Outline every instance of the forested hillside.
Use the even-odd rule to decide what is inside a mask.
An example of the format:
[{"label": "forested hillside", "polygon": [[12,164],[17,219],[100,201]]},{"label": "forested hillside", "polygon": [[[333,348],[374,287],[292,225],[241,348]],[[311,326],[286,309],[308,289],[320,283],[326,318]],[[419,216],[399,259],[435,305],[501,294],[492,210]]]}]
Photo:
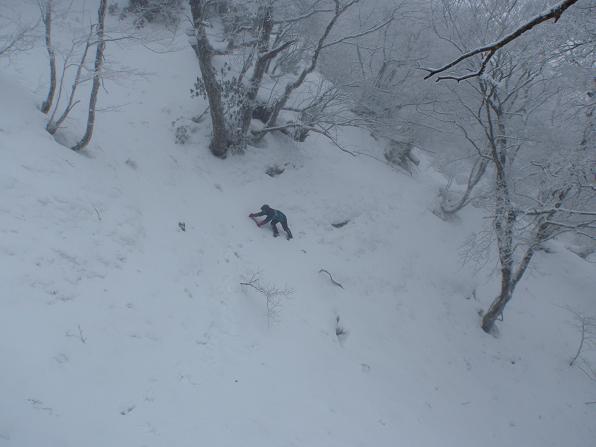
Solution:
[{"label": "forested hillside", "polygon": [[594,100],[595,7],[592,1],[490,0],[485,2],[450,0],[2,0],[0,7],[0,244],[0,447],[187,446],[458,446],[592,446],[596,439],[596,160]]}]

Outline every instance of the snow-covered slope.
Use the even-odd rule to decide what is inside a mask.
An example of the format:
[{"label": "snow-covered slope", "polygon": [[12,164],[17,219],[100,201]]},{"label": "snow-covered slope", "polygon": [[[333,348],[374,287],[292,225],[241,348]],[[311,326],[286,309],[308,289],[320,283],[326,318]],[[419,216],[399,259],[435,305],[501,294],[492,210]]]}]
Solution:
[{"label": "snow-covered slope", "polygon": [[[223,161],[208,155],[208,127],[205,123],[187,145],[176,145],[170,123],[178,117],[195,115],[203,107],[187,95],[198,70],[190,48],[162,55],[140,46],[109,46],[110,57],[151,74],[121,83],[108,83],[100,98],[101,107],[122,106],[99,116],[93,142],[86,152],[78,155],[58,144],[44,131],[45,118],[36,108],[43,95],[44,53],[31,53],[2,66],[0,78],[0,351],[0,446],[327,446],[596,446],[596,405],[596,386],[579,369],[567,367],[580,339],[571,314],[563,306],[594,314],[595,266],[556,246],[554,254],[539,254],[508,309],[498,339],[480,331],[478,311],[486,307],[497,291],[491,264],[481,271],[460,264],[460,246],[485,219],[475,210],[468,210],[460,223],[445,223],[431,213],[441,177],[425,166],[412,178],[368,157],[353,158],[315,136],[300,145],[272,135],[264,146]],[[295,239],[272,238],[269,229],[258,229],[246,216],[265,202],[287,213]],[[267,317],[265,296],[241,284],[257,274],[263,286],[293,291],[280,296],[271,318]],[[364,132],[353,130],[341,135],[347,146],[379,156],[381,151]],[[284,174],[271,178],[264,171],[273,164],[285,166]],[[327,269],[344,288],[337,287],[321,269]],[[347,334],[336,336],[337,316]],[[339,230],[330,224],[347,219],[351,221]],[[68,123],[73,134],[82,120]]]}]

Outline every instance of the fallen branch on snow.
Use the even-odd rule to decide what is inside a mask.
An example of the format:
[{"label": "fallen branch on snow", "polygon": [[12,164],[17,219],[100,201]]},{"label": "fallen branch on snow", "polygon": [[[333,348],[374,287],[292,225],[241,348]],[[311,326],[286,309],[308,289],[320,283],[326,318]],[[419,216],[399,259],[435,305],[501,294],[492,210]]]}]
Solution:
[{"label": "fallen branch on snow", "polygon": [[325,273],[328,275],[332,283],[337,286],[343,289],[344,289],[343,285],[336,281],[334,279],[330,273],[326,270],[324,269],[320,269],[319,272],[320,273],[324,272]]}]

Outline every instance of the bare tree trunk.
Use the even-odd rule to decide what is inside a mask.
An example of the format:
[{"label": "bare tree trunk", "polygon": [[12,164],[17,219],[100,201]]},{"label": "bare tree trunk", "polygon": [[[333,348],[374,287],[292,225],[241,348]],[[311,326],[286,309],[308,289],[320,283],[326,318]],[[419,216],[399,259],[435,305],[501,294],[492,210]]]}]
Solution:
[{"label": "bare tree trunk", "polygon": [[501,291],[500,293],[491,304],[490,308],[484,315],[482,319],[482,329],[489,334],[492,330],[496,321],[502,314],[506,305],[512,297],[513,291],[510,283],[508,283],[505,276],[502,271],[502,278]]},{"label": "bare tree trunk", "polygon": [[44,13],[43,20],[45,27],[45,36],[46,48],[49,56],[50,72],[50,85],[48,94],[46,99],[41,106],[42,113],[47,114],[49,111],[52,105],[56,87],[56,64],[55,53],[51,39],[52,12],[53,0],[47,0],[46,3]]},{"label": "bare tree trunk", "polygon": [[91,139],[93,133],[95,121],[96,105],[98,93],[101,81],[101,77],[104,59],[105,42],[104,35],[105,18],[108,0],[100,0],[100,4],[98,10],[98,22],[96,31],[97,41],[97,45],[93,78],[93,82],[88,111],[88,115],[86,131],[83,137],[72,149],[78,151],[87,146]]},{"label": "bare tree trunk", "polygon": [[515,218],[512,207],[510,210],[508,220],[512,222],[505,228],[507,228],[503,238],[498,238],[500,254],[502,247],[510,253],[508,258],[501,257],[502,272],[501,291],[500,295],[493,301],[488,311],[484,316],[482,322],[483,331],[490,332],[495,322],[502,314],[506,305],[511,298],[516,287],[526,271],[537,247],[550,237],[549,229],[550,225],[549,220],[555,216],[557,211],[562,205],[571,190],[571,186],[566,186],[550,194],[557,199],[552,207],[553,210],[539,216],[535,224],[535,231],[529,242],[528,247],[514,271],[513,266],[512,252],[513,234],[513,222]]},{"label": "bare tree trunk", "polygon": [[[594,113],[596,108],[593,100],[588,102],[585,115],[586,117],[586,122],[580,143],[580,149],[587,152],[589,147],[595,133],[596,121],[596,117]],[[591,90],[593,91],[588,92],[588,98],[591,99],[596,95],[596,89]]]},{"label": "bare tree trunk", "polygon": [[[487,121],[487,134],[491,152],[491,157],[496,171],[495,194],[495,212],[494,223],[501,268],[501,291],[499,295],[493,302],[482,320],[482,329],[486,332],[490,332],[497,318],[502,315],[504,308],[511,298],[516,284],[513,280],[513,270],[514,266],[513,251],[514,224],[516,219],[515,211],[511,202],[509,190],[506,153],[507,147],[506,132],[502,110],[494,105],[488,103],[486,107]],[[496,118],[492,117],[491,108],[495,111]],[[494,130],[494,123],[497,127],[497,135]]]},{"label": "bare tree trunk", "polygon": [[46,130],[52,135],[54,135],[70,112],[79,101],[74,100],[77,88],[80,83],[81,74],[87,57],[88,51],[91,45],[91,39],[93,35],[94,26],[92,25],[86,40],[84,49],[76,71],[75,77],[72,83],[71,90],[67,105],[58,119],[54,120],[60,102],[62,91],[62,87],[67,67],[68,57],[65,61],[63,66],[58,97],[52,113],[46,126]]},{"label": "bare tree trunk", "polygon": [[228,148],[230,143],[228,130],[226,124],[221,94],[221,87],[217,80],[214,68],[212,62],[212,57],[213,53],[206,34],[204,23],[204,10],[206,5],[203,0],[189,0],[193,20],[193,24],[196,34],[196,39],[192,46],[198,59],[202,77],[204,83],[209,105],[213,131],[213,136],[210,145],[211,152],[216,156],[222,158],[226,157]]},{"label": "bare tree trunk", "polygon": [[508,198],[506,182],[504,184],[499,171],[497,174],[497,191],[495,225],[501,270],[501,290],[499,295],[492,303],[488,311],[484,316],[482,322],[482,327],[485,332],[490,332],[497,318],[502,315],[504,308],[511,298],[516,284],[513,280],[513,226],[515,219],[515,215]]},{"label": "bare tree trunk", "polygon": [[[506,189],[502,184],[497,187],[502,190],[497,192],[497,205],[495,221],[495,230],[497,234],[497,240],[501,270],[501,290],[499,296],[494,300],[489,309],[482,319],[482,329],[486,332],[490,332],[497,318],[502,315],[505,307],[511,298],[513,294],[515,287],[531,258],[533,251],[531,251],[524,264],[522,273],[518,272],[514,275],[513,248],[513,226],[515,219],[515,215],[507,196]],[[498,180],[498,185],[502,180]]]},{"label": "bare tree trunk", "polygon": [[335,14],[328,23],[322,35],[319,40],[311,58],[310,64],[306,67],[305,67],[296,80],[286,85],[283,95],[274,103],[270,117],[267,122],[265,127],[275,127],[279,114],[289,99],[293,91],[297,88],[301,86],[307,75],[315,70],[320,54],[325,45],[325,43],[335,24],[343,12],[344,12],[356,2],[351,2],[341,8],[339,2],[336,2]]},{"label": "bare tree trunk", "polygon": [[263,77],[270,63],[276,56],[294,43],[294,40],[287,41],[274,48],[270,49],[270,40],[273,27],[272,14],[274,8],[270,5],[262,9],[261,16],[260,33],[257,48],[258,55],[251,78],[248,85],[243,102],[240,117],[240,134],[241,138],[246,138],[255,107],[256,98],[262,82]]},{"label": "bare tree trunk", "polygon": [[261,21],[257,47],[258,54],[253,73],[246,91],[240,114],[240,131],[242,138],[247,134],[250,124],[257,94],[270,57],[265,57],[265,53],[269,50],[270,38],[273,27],[272,16],[272,5],[270,4],[262,8],[260,16]]}]

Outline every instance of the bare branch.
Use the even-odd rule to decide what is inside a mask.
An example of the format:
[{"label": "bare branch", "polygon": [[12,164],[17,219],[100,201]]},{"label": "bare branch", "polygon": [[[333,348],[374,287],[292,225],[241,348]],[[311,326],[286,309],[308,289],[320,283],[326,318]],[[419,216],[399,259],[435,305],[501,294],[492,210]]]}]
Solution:
[{"label": "bare branch", "polygon": [[325,269],[321,269],[320,268],[319,273],[326,273],[329,277],[331,282],[335,285],[343,289],[344,288],[343,285],[338,282],[334,280],[333,276],[326,270]]},{"label": "bare branch", "polygon": [[9,34],[0,34],[0,57],[3,56],[8,55],[17,51],[30,49],[33,45],[32,40],[32,33],[38,25],[39,21],[36,22],[28,25],[19,25],[17,30]]},{"label": "bare branch", "polygon": [[286,19],[276,20],[273,21],[274,24],[286,24],[299,22],[316,14],[334,12],[334,9],[314,9],[297,17],[295,17]]},{"label": "bare branch", "polygon": [[536,210],[524,211],[524,214],[531,216],[535,216],[543,214],[550,214],[555,212],[559,212],[578,215],[592,216],[596,216],[596,212],[590,211],[575,210],[564,208],[550,208],[542,210]]},{"label": "bare branch", "polygon": [[436,81],[447,79],[459,81],[473,77],[480,76],[484,71],[488,62],[492,57],[496,51],[505,46],[525,33],[541,23],[554,18],[556,24],[563,12],[579,0],[563,0],[547,9],[512,32],[495,42],[476,48],[465,53],[451,62],[439,68],[421,68],[429,73],[423,79],[428,79],[457,65],[461,62],[478,54],[487,53],[484,57],[480,67],[478,71],[464,76],[446,76],[438,77]]},{"label": "bare branch", "polygon": [[[72,109],[76,106],[79,101],[74,100],[77,88],[81,83],[81,75],[91,43],[91,39],[94,29],[93,24],[90,28],[80,60],[77,66],[75,77],[72,83],[71,90],[67,105],[59,118],[54,122],[54,118],[59,106],[62,93],[62,88],[66,70],[70,67],[69,62],[70,53],[66,58],[63,65],[58,97],[55,104],[52,114],[46,126],[48,132],[53,135],[67,117]],[[74,49],[75,43],[73,43],[73,47],[71,49],[71,54]]]},{"label": "bare branch", "polygon": [[356,39],[367,35],[375,32],[385,27],[391,23],[394,19],[395,11],[393,11],[390,17],[386,20],[365,30],[361,32],[349,35],[328,43],[324,44],[321,48],[322,49],[330,47],[346,41]]},{"label": "bare branch", "polygon": [[256,132],[257,135],[259,136],[263,135],[268,132],[279,131],[283,131],[290,128],[298,128],[306,130],[312,132],[320,134],[326,137],[339,149],[344,152],[349,154],[355,158],[357,154],[349,150],[340,145],[336,138],[331,135],[327,129],[314,127],[315,126],[306,126],[301,123],[290,122],[285,124],[271,127],[266,127]]},{"label": "bare branch", "polygon": [[261,280],[258,272],[252,274],[250,279],[239,284],[243,286],[247,286],[252,288],[264,296],[266,300],[266,315],[269,328],[274,321],[278,318],[281,305],[280,297],[288,297],[294,293],[294,290],[288,288],[280,289],[274,286],[263,284]]},{"label": "bare branch", "polygon": [[261,58],[265,61],[272,59],[278,55],[280,53],[296,42],[296,40],[290,40],[279,46],[270,50],[266,53],[262,54],[260,58]]}]

